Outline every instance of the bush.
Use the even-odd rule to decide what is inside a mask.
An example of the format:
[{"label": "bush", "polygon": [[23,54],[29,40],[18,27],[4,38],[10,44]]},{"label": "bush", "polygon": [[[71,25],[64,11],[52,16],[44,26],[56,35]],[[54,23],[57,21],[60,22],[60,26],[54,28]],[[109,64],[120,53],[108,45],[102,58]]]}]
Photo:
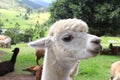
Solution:
[{"label": "bush", "polygon": [[51,4],[50,9],[51,16],[49,20],[50,22],[48,23],[52,23],[55,22],[55,21],[60,19],[75,18],[79,18],[83,20],[88,24],[91,29],[90,28],[90,33],[96,34],[96,35],[100,36],[110,33],[111,35],[115,35],[120,34],[120,27],[119,29],[120,21],[120,11],[119,0],[56,0]]}]

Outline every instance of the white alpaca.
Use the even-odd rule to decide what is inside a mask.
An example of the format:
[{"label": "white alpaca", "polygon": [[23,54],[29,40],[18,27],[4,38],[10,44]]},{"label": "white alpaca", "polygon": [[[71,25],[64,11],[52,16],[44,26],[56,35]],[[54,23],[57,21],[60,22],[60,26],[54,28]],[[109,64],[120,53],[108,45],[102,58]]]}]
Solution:
[{"label": "white alpaca", "polygon": [[98,54],[101,49],[100,42],[100,38],[96,36],[88,34],[88,28],[87,24],[83,21],[79,19],[63,19],[65,20],[60,20],[54,23],[51,27],[48,34],[48,37],[37,40],[29,43],[28,45],[35,48],[46,48],[44,61],[43,65],[43,69],[42,78],[41,80],[71,80],[71,76],[72,76],[76,73],[76,69],[78,65],[78,63],[80,59],[84,59],[95,56]]}]

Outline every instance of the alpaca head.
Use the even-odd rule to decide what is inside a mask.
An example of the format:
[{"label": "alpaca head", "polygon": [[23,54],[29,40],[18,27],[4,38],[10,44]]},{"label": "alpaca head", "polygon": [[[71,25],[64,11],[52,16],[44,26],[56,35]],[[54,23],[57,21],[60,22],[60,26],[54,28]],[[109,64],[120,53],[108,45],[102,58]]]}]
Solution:
[{"label": "alpaca head", "polygon": [[12,52],[17,53],[19,52],[19,48],[16,47],[16,49],[15,47],[13,51],[12,49]]},{"label": "alpaca head", "polygon": [[112,49],[113,48],[113,44],[111,42],[109,45],[109,49]]},{"label": "alpaca head", "polygon": [[[37,40],[29,43],[28,45],[35,48],[52,48],[53,54],[57,56],[56,57],[63,59],[63,58],[67,60],[67,59],[70,60],[76,60],[88,58],[94,56],[96,56],[99,52],[101,49],[100,42],[100,38],[96,36],[88,34],[87,31],[88,33],[88,28],[87,24],[83,21],[79,19],[63,19],[65,20],[60,20],[54,23],[51,27],[48,34],[48,37]],[[48,53],[49,55],[49,50]]]}]

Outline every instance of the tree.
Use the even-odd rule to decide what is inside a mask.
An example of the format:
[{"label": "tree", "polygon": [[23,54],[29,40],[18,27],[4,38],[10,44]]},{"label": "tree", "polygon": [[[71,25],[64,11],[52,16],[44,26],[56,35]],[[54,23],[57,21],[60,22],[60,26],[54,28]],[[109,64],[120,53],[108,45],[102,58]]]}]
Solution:
[{"label": "tree", "polygon": [[0,18],[0,27],[4,26],[4,24],[1,20]]},{"label": "tree", "polygon": [[25,30],[24,38],[24,42],[28,42],[32,40],[34,31],[33,30],[32,28],[29,28]]},{"label": "tree", "polygon": [[19,31],[20,29],[20,25],[17,21],[15,24],[15,29]]},{"label": "tree", "polygon": [[16,28],[8,28],[5,32],[4,34],[8,36],[12,39],[12,43],[16,43],[20,42],[21,37],[18,36],[19,34],[18,30],[14,29]]},{"label": "tree", "polygon": [[0,35],[2,32],[2,28],[3,24],[1,20],[0,21]]},{"label": "tree", "polygon": [[29,15],[28,17],[27,13],[22,17],[26,20],[30,19],[29,18]]},{"label": "tree", "polygon": [[30,7],[26,7],[26,11],[28,15],[29,13],[29,16],[32,12],[32,9]]},{"label": "tree", "polygon": [[50,9],[51,16],[49,22],[50,20],[49,24],[50,23],[56,22],[55,21],[60,19],[75,18],[79,18],[83,20],[87,23],[90,28],[90,33],[96,34],[96,35],[100,36],[110,33],[112,35],[116,35],[120,33],[120,27],[119,29],[120,21],[120,9],[119,0],[57,0],[55,1],[51,4]]},{"label": "tree", "polygon": [[34,35],[33,40],[41,37],[44,37],[44,29],[42,25],[40,25],[39,21],[37,21],[35,27],[33,37]]}]

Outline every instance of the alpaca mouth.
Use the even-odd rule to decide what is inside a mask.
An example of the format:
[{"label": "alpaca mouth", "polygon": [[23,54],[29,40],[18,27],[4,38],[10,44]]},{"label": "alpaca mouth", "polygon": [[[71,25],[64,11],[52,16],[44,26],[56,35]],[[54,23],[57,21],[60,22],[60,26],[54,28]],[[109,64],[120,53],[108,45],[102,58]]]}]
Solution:
[{"label": "alpaca mouth", "polygon": [[102,46],[101,45],[97,47],[93,50],[88,50],[93,54],[99,54],[102,50]]},{"label": "alpaca mouth", "polygon": [[91,50],[90,52],[93,54],[99,54],[100,52],[100,50]]}]

